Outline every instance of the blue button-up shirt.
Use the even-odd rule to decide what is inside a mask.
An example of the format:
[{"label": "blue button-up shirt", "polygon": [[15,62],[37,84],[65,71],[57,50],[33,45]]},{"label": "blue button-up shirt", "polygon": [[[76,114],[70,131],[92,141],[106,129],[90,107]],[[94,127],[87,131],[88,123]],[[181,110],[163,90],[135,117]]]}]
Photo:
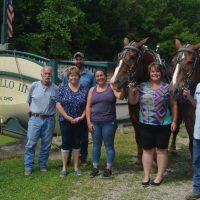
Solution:
[{"label": "blue button-up shirt", "polygon": [[[94,78],[94,74],[90,71],[87,69],[85,67],[81,74],[80,80],[80,84],[84,87],[85,87],[87,91],[92,87],[96,85],[95,79]],[[65,72],[64,74],[62,84],[62,85],[66,85],[68,82],[67,76]]]}]

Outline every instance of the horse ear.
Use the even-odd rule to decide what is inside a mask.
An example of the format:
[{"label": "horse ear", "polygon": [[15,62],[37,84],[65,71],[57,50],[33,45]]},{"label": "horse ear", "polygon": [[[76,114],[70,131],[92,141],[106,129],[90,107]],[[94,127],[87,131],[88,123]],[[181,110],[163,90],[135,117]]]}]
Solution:
[{"label": "horse ear", "polygon": [[129,38],[128,37],[124,37],[123,41],[123,45],[126,46],[130,43]]},{"label": "horse ear", "polygon": [[177,49],[181,48],[182,44],[181,44],[180,40],[176,39],[175,42],[176,47]]},{"label": "horse ear", "polygon": [[143,46],[147,41],[149,38],[149,37],[146,38],[140,41],[136,44],[136,47],[139,48]]},{"label": "horse ear", "polygon": [[200,43],[199,43],[195,45],[194,45],[193,49],[196,50],[198,50],[200,47]]}]

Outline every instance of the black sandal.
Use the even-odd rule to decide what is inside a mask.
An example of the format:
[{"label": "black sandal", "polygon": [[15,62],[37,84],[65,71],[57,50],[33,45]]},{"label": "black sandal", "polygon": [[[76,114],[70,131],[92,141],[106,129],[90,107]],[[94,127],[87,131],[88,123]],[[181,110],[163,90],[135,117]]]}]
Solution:
[{"label": "black sandal", "polygon": [[150,184],[154,186],[160,186],[161,184],[164,180],[164,178],[162,178],[160,182],[157,183],[155,182],[154,181],[153,179]]},{"label": "black sandal", "polygon": [[142,186],[144,186],[145,187],[150,185],[150,178],[148,181],[144,181],[142,182]]}]

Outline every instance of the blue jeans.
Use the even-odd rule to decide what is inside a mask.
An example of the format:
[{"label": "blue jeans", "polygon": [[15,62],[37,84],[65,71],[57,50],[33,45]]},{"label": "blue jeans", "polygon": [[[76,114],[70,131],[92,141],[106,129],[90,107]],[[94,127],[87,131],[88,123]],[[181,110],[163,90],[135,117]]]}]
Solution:
[{"label": "blue jeans", "polygon": [[93,143],[92,151],[92,155],[93,165],[98,167],[101,154],[101,150],[102,142],[103,140],[106,149],[106,153],[107,165],[108,165],[112,166],[115,155],[114,142],[115,134],[117,127],[116,120],[111,120],[113,121],[101,122],[92,122],[94,126],[94,131],[92,135]]},{"label": "blue jeans", "polygon": [[53,117],[42,119],[41,118],[32,116],[29,120],[28,124],[27,137],[27,144],[25,145],[24,160],[25,170],[32,170],[34,165],[35,148],[40,137],[41,139],[41,148],[38,160],[38,166],[41,168],[46,168],[46,164],[48,159],[52,141],[53,133],[55,126],[55,121],[54,117]]},{"label": "blue jeans", "polygon": [[200,194],[200,140],[198,139],[193,139],[193,169],[194,173],[193,178],[193,192]]}]

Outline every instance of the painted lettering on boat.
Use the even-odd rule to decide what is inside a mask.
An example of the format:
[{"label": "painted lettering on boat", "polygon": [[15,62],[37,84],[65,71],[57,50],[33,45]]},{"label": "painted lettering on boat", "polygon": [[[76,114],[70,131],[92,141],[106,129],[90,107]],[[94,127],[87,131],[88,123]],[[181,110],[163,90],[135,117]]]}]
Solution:
[{"label": "painted lettering on boat", "polygon": [[27,93],[28,91],[28,85],[24,84],[24,83],[11,80],[4,79],[0,79],[0,87],[4,88],[13,89],[17,88],[17,91],[24,93]]}]

